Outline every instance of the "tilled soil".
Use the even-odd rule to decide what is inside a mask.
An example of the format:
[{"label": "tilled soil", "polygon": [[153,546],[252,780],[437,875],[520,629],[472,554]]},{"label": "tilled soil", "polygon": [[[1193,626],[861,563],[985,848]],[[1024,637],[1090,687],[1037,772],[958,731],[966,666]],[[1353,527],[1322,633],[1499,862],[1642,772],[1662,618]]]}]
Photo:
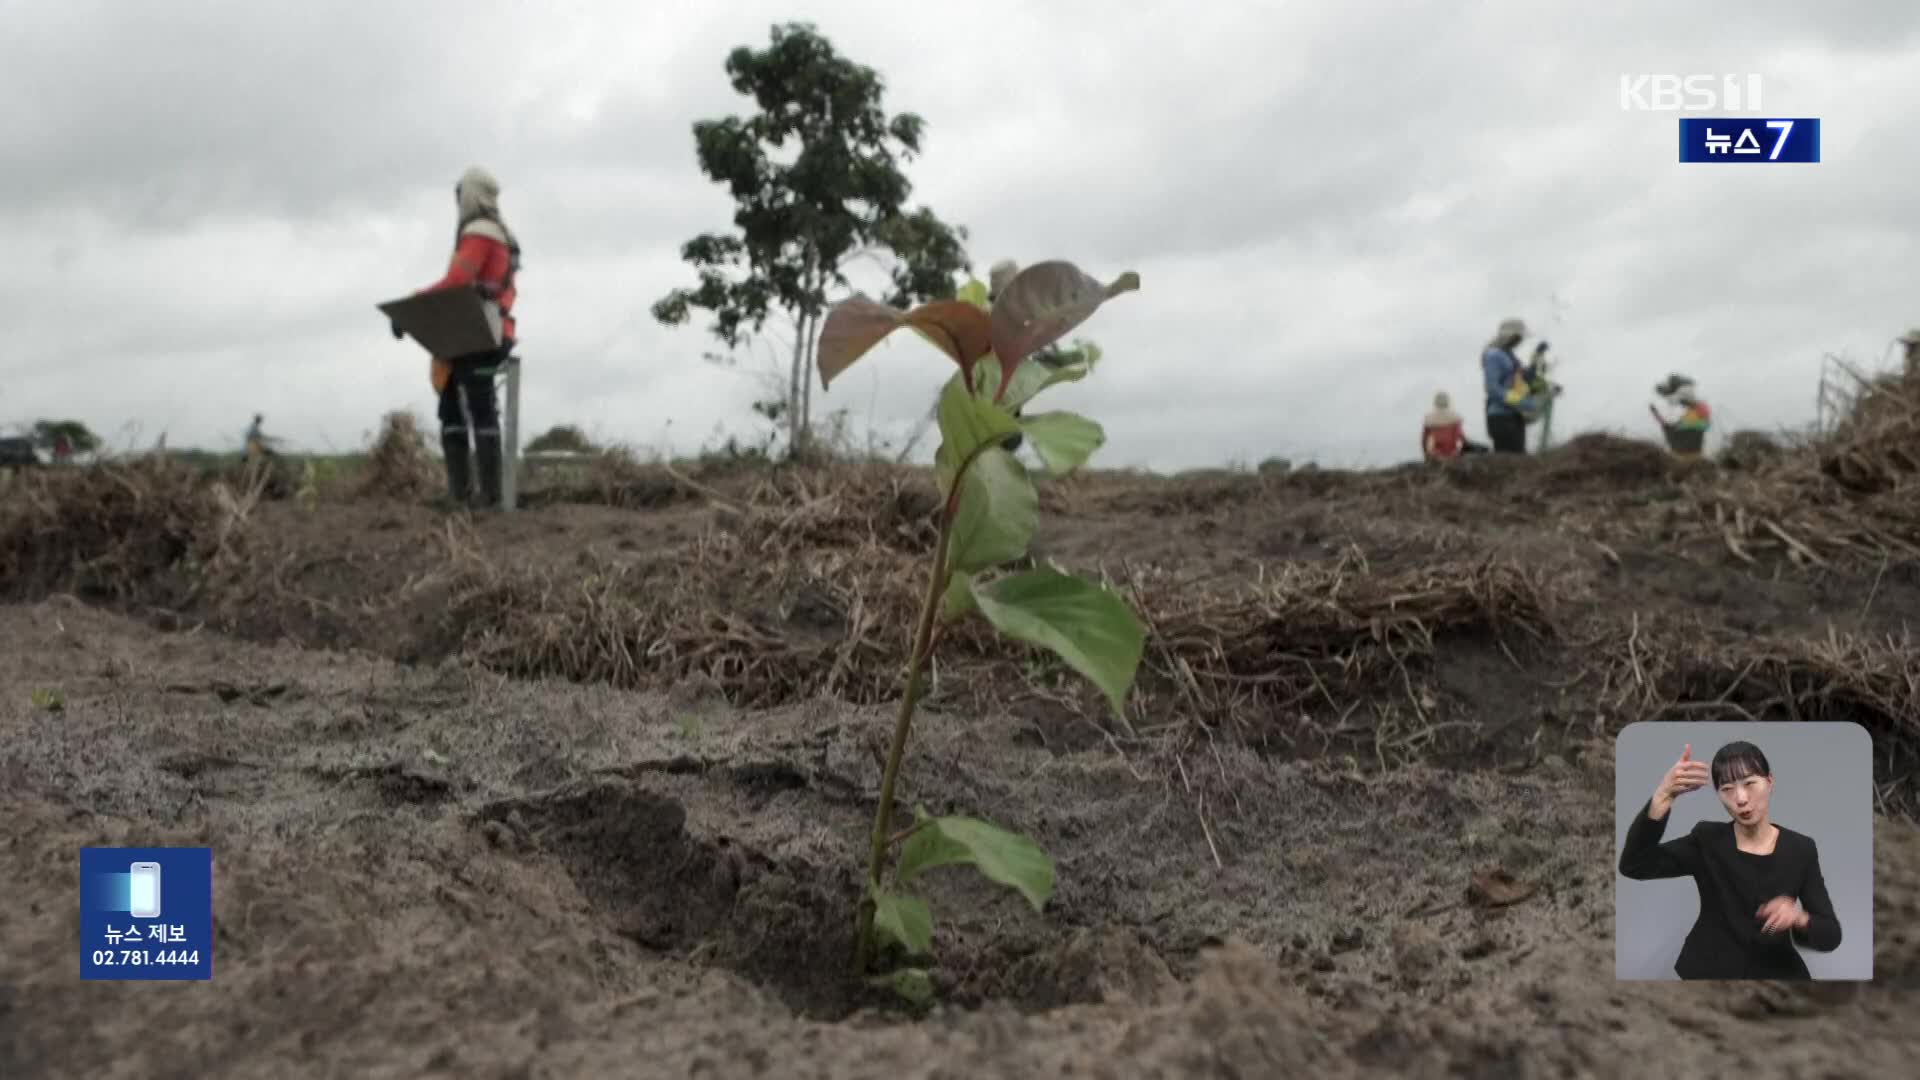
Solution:
[{"label": "tilled soil", "polygon": [[[455,664],[410,668],[379,659],[176,634],[60,599],[0,609],[0,747],[0,826],[9,891],[0,931],[0,1076],[659,1076],[1898,1075],[1920,1049],[1910,1017],[1920,1001],[1920,828],[1881,820],[1876,839],[1876,982],[1791,988],[1615,984],[1611,972],[1611,746],[1578,744],[1521,772],[1409,770],[1366,776],[1219,747],[1186,761],[1191,787],[1113,752],[1049,753],[1007,718],[925,713],[907,767],[907,801],[984,815],[1031,834],[1059,859],[1059,890],[1043,916],[957,872],[934,886],[942,1006],[916,1020],[883,1001],[849,1001],[840,974],[887,712],[822,701],[751,715],[697,692],[669,696],[506,680]],[[214,977],[210,983],[82,983],[77,980],[76,848],[118,844],[211,844],[216,855]],[[1496,866],[1534,893],[1493,909],[1468,897],[1475,871]],[[34,709],[28,688],[59,688],[61,710]],[[1201,795],[1216,801],[1206,829],[1195,809]]]},{"label": "tilled soil", "polygon": [[[1162,670],[1150,738],[1109,730],[1067,690],[969,695],[966,678],[1022,679],[1011,655],[937,672],[903,772],[902,805],[982,816],[1035,837],[1058,861],[1058,889],[1042,915],[958,869],[932,874],[938,1004],[925,1016],[847,981],[853,914],[892,707],[810,692],[769,708],[739,708],[740,669],[666,685],[618,632],[558,644],[620,653],[629,684],[522,677],[500,639],[592,631],[690,567],[684,552],[731,528],[740,551],[809,563],[792,597],[722,580],[713,633],[810,648],[865,634],[865,663],[885,676],[894,639],[859,615],[893,594],[811,595],[856,565],[924,549],[927,502],[909,480],[866,482],[858,506],[824,479],[794,481],[793,509],[747,524],[669,478],[607,480],[595,506],[549,491],[522,513],[469,520],[382,498],[259,504],[223,525],[126,477],[95,483],[112,512],[36,503],[0,535],[0,805],[0,1080],[44,1076],[876,1077],[1077,1076],[1862,1076],[1906,1073],[1919,1052],[1920,828],[1910,822],[1911,752],[1892,713],[1913,663],[1903,634],[1920,616],[1920,578],[1909,563],[1807,565],[1728,554],[1759,526],[1700,531],[1702,490],[1680,487],[1660,454],[1602,446],[1603,454],[1397,473],[1147,479],[1095,475],[1045,487],[1038,553],[1089,574],[1158,567],[1163,599],[1320,567],[1304,610],[1337,609],[1372,583],[1469,574],[1475,562],[1507,559],[1552,584],[1556,635],[1535,641],[1475,618],[1387,633],[1397,599],[1372,595],[1375,622],[1306,644],[1287,625],[1257,628],[1277,670],[1334,679],[1349,646],[1408,650],[1277,715],[1203,716]],[[1684,718],[1855,714],[1873,730],[1887,813],[1876,819],[1875,982],[1794,987],[1615,983],[1613,976],[1613,731],[1682,694]],[[214,979],[203,984],[78,981],[77,848],[204,843],[215,850]],[[502,612],[479,638],[453,612],[493,580],[513,581],[539,627]],[[1856,685],[1835,683],[1833,663],[1860,654],[1882,666]],[[1676,651],[1692,627],[1725,652],[1710,663]],[[633,570],[628,593],[588,584]],[[1817,652],[1847,638],[1879,653]],[[1226,665],[1211,680],[1260,682]]]}]

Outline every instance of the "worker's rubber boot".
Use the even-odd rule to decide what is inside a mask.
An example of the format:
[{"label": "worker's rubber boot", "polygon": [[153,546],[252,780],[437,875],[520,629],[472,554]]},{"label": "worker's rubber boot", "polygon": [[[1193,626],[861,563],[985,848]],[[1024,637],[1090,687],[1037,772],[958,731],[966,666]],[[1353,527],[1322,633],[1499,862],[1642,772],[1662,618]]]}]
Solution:
[{"label": "worker's rubber boot", "polygon": [[471,494],[471,467],[469,443],[465,432],[452,433],[442,432],[442,442],[448,485],[446,509],[457,510],[466,508]]},{"label": "worker's rubber boot", "polygon": [[478,507],[484,509],[499,509],[502,502],[502,440],[499,434],[476,434],[475,438],[479,487]]}]

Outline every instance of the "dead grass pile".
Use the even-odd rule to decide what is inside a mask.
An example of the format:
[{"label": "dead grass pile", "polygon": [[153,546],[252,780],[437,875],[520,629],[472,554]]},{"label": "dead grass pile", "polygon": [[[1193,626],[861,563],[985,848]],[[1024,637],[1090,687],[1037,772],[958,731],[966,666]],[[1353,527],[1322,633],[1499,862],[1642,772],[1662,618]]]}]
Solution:
[{"label": "dead grass pile", "polygon": [[886,465],[865,465],[783,470],[766,475],[748,489],[732,515],[755,548],[774,558],[780,549],[880,545],[906,553],[929,554],[937,544],[939,495],[927,473]]},{"label": "dead grass pile", "polygon": [[[1374,574],[1359,551],[1351,549],[1333,561],[1284,565],[1246,587],[1224,595],[1196,594],[1167,577],[1134,581],[1133,589],[1151,632],[1142,669],[1155,677],[1143,680],[1142,712],[1184,713],[1214,727],[1230,727],[1253,742],[1315,740],[1323,745],[1340,736],[1376,729],[1398,711],[1372,692],[1390,686],[1405,698],[1411,723],[1401,748],[1415,751],[1441,729],[1431,722],[1438,704],[1418,687],[1409,665],[1430,658],[1440,635],[1482,635],[1502,646],[1514,634],[1541,642],[1553,636],[1551,612],[1555,602],[1548,578],[1516,565],[1481,561],[1427,566],[1385,574]],[[1301,723],[1324,709],[1340,718],[1332,725]],[[1369,700],[1376,705],[1366,716],[1354,715]]]},{"label": "dead grass pile", "polygon": [[1901,492],[1864,497],[1849,494],[1835,485],[1812,452],[1787,455],[1771,468],[1721,477],[1713,485],[1694,485],[1688,505],[1691,513],[1678,529],[1681,535],[1716,538],[1735,559],[1757,567],[1766,555],[1784,557],[1799,568],[1827,568],[1837,562],[1868,565],[1920,558],[1920,506]]},{"label": "dead grass pile", "polygon": [[[465,650],[501,673],[659,689],[689,678],[709,682],[739,707],[769,707],[824,693],[862,704],[892,700],[899,692],[909,631],[925,586],[925,560],[884,524],[891,512],[833,510],[844,489],[803,500],[786,519],[758,518],[735,530],[710,531],[691,546],[652,563],[596,563],[565,575],[473,573],[463,584],[451,617],[469,630]],[[1115,582],[1149,626],[1147,654],[1124,734],[1146,738],[1201,726],[1255,739],[1332,738],[1378,724],[1379,716],[1353,717],[1360,703],[1385,686],[1405,696],[1415,721],[1402,749],[1416,752],[1433,735],[1436,704],[1409,670],[1433,655],[1436,637],[1449,633],[1551,635],[1546,583],[1514,566],[1463,563],[1388,576],[1376,575],[1356,552],[1336,561],[1293,567],[1230,591],[1204,592],[1154,569],[1129,567]],[[1020,702],[1042,701],[1105,731],[1103,700],[1050,656],[997,637],[976,619],[948,627],[935,674],[934,703],[943,707],[1009,708]],[[914,496],[875,476],[880,505]],[[1301,720],[1332,714],[1336,726],[1307,732]]]},{"label": "dead grass pile", "polygon": [[1424,470],[1450,487],[1482,494],[1515,494],[1544,499],[1574,495],[1610,496],[1622,493],[1639,493],[1685,476],[1694,470],[1655,443],[1602,432],[1581,433],[1543,453],[1523,455],[1486,453],[1467,455],[1438,470]]},{"label": "dead grass pile", "polygon": [[1536,457],[1542,473],[1537,482],[1549,490],[1600,489],[1634,490],[1663,481],[1688,468],[1665,448],[1650,441],[1628,438],[1604,432],[1582,433]]},{"label": "dead grass pile", "polygon": [[918,562],[879,545],[774,549],[769,537],[715,530],[664,559],[642,563],[589,562],[559,575],[535,570],[507,576],[488,569],[471,571],[457,589],[450,620],[465,629],[467,651],[493,670],[520,677],[553,677],[633,688],[662,688],[692,677],[712,682],[737,706],[775,706],[825,692],[859,703],[891,697],[903,670],[905,638],[918,607]]},{"label": "dead grass pile", "polygon": [[601,451],[590,459],[578,480],[569,486],[572,501],[586,501],[601,505],[633,509],[658,509],[689,498],[693,495],[664,465],[642,463],[624,446]]},{"label": "dead grass pile", "polygon": [[380,432],[368,454],[366,464],[360,476],[359,491],[362,496],[400,500],[417,500],[441,489],[441,470],[435,458],[429,453],[425,437],[415,416],[410,411],[389,412],[383,419]]},{"label": "dead grass pile", "polygon": [[238,555],[242,526],[261,492],[258,486],[238,494],[224,482],[212,481],[195,469],[160,456],[77,468],[39,470],[18,478],[0,509],[0,586],[10,598],[22,598],[65,591],[90,601],[152,603],[156,598],[155,581],[176,570],[189,593],[210,582],[224,563]]},{"label": "dead grass pile", "polygon": [[1717,539],[1735,559],[1758,566],[1766,555],[1782,556],[1800,568],[1826,568],[1837,562],[1869,565],[1920,560],[1920,498],[1914,497],[1920,473],[1920,379],[1893,375],[1870,379],[1856,374],[1859,385],[1845,400],[1844,414],[1832,430],[1799,446],[1776,449],[1740,469],[1690,484],[1690,511],[1677,524],[1680,534]]},{"label": "dead grass pile", "polygon": [[1713,641],[1698,627],[1673,627],[1645,633],[1636,620],[1624,645],[1615,644],[1609,663],[1601,666],[1599,696],[1622,715],[1654,719],[1777,721],[1849,721],[1861,724],[1873,738],[1876,799],[1881,810],[1920,818],[1920,644],[1908,639],[1851,635],[1831,630],[1825,638]]},{"label": "dead grass pile", "polygon": [[609,447],[564,464],[545,463],[530,473],[519,498],[520,505],[530,508],[563,504],[598,505],[624,509],[657,510],[713,493],[710,489],[663,462],[644,462],[625,446]]},{"label": "dead grass pile", "polygon": [[1821,472],[1847,491],[1869,496],[1910,487],[1920,475],[1920,377],[1884,376],[1860,382],[1840,423],[1815,446]]},{"label": "dead grass pile", "polygon": [[1768,433],[1755,430],[1740,430],[1732,433],[1728,438],[1726,445],[1715,461],[1723,469],[1752,471],[1777,464],[1787,449],[1782,445],[1781,440]]},{"label": "dead grass pile", "polygon": [[1553,510],[1563,524],[1603,542],[1640,541],[1718,548],[1735,560],[1757,568],[1771,568],[1781,560],[1803,569],[1862,568],[1920,561],[1920,498],[1915,497],[1920,470],[1920,379],[1862,377],[1858,393],[1846,398],[1844,417],[1831,431],[1811,439],[1779,441],[1757,432],[1737,432],[1717,463],[1680,462],[1649,444],[1625,444],[1573,452],[1581,438],[1567,444],[1567,476],[1586,468],[1606,467],[1622,496],[1600,503],[1559,505]]}]

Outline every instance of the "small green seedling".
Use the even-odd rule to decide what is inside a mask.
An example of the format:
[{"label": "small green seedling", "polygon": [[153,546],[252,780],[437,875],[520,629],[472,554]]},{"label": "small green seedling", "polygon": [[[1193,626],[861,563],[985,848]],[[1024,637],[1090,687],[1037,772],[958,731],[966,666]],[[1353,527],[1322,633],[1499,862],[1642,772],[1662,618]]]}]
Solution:
[{"label": "small green seedling", "polygon": [[[944,627],[977,613],[1002,634],[1050,650],[1100,689],[1118,718],[1141,658],[1145,631],[1120,596],[1095,583],[1047,568],[1005,572],[998,569],[1025,556],[1038,524],[1038,494],[1026,469],[1005,445],[1021,433],[1049,474],[1060,477],[1078,468],[1105,440],[1100,424],[1069,412],[1014,413],[1049,386],[1086,377],[1099,353],[1090,348],[1057,367],[1022,362],[1082,324],[1108,299],[1140,287],[1135,272],[1104,285],[1067,261],[1050,261],[1021,270],[989,308],[985,284],[970,280],[956,299],[933,301],[906,312],[859,295],[833,307],[823,324],[816,357],[824,386],[896,329],[911,328],[955,361],[960,369],[942,389],[936,414],[943,441],[935,457],[942,503],[925,598],[912,636],[904,692],[883,773],[863,896],[857,916],[855,976],[866,977],[875,946],[893,942],[913,958],[931,955],[932,917],[925,899],[900,891],[929,869],[968,863],[990,880],[1017,891],[1039,912],[1055,886],[1053,860],[1032,840],[975,818],[917,815],[911,828],[893,832],[894,797],[903,754],[929,659]],[[903,968],[875,980],[912,1000],[923,1001],[932,991],[924,969]],[[898,846],[891,889],[882,883],[888,855]]]},{"label": "small green seedling", "polygon": [[60,690],[42,688],[31,691],[31,704],[36,709],[51,712],[61,712],[64,708],[64,695]]}]

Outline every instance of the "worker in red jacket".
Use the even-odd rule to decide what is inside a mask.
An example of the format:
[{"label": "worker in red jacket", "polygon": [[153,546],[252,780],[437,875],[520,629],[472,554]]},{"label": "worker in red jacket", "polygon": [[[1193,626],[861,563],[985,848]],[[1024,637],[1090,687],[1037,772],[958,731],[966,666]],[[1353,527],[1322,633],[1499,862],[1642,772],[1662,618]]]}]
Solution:
[{"label": "worker in red jacket", "polygon": [[[438,413],[450,495],[456,506],[472,503],[473,465],[477,465],[480,506],[495,507],[501,502],[502,440],[494,382],[495,370],[508,360],[517,338],[513,314],[520,257],[519,243],[502,218],[498,207],[499,183],[489,172],[476,166],[467,170],[455,187],[458,218],[455,248],[446,276],[418,292],[473,285],[484,298],[499,306],[502,344],[494,350],[433,360],[429,378],[439,398]],[[395,325],[394,336],[400,338],[403,332]]]},{"label": "worker in red jacket", "polygon": [[1429,462],[1441,462],[1453,460],[1467,449],[1463,420],[1458,413],[1451,409],[1449,395],[1444,392],[1435,394],[1433,409],[1423,418],[1422,447],[1423,457]]}]

